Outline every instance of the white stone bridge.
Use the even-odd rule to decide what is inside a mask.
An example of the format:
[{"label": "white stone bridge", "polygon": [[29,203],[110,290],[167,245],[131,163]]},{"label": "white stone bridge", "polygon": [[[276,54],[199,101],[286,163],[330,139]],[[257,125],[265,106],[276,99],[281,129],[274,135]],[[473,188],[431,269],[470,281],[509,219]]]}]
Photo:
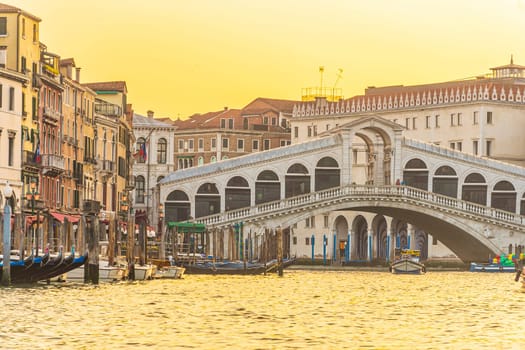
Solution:
[{"label": "white stone bridge", "polygon": [[[347,124],[321,135],[315,140],[175,172],[168,175],[160,184],[160,195],[166,211],[166,221],[194,220],[213,228],[224,228],[241,222],[253,232],[279,227],[293,230],[294,224],[318,215],[327,217],[323,230],[333,241],[335,261],[341,257],[335,253],[336,244],[348,242],[350,259],[390,259],[395,242],[401,240],[402,245],[424,250],[429,244],[429,235],[441,242],[464,261],[485,261],[492,256],[508,252],[509,246],[523,246],[525,242],[524,204],[525,182],[525,168],[463,153],[402,137],[403,127],[378,117],[370,117]],[[309,236],[299,237],[298,242],[308,241]]]}]

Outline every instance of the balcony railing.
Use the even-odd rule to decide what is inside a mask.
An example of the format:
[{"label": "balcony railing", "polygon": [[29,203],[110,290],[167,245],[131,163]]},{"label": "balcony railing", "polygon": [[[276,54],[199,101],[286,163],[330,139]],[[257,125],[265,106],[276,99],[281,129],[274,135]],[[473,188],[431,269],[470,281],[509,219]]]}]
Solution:
[{"label": "balcony railing", "polygon": [[120,116],[122,115],[122,111],[121,107],[113,104],[107,103],[96,103],[95,106],[95,113],[101,114],[107,116]]},{"label": "balcony railing", "polygon": [[64,172],[65,168],[65,161],[63,155],[46,154],[42,154],[42,161],[43,173],[50,176],[56,176]]}]

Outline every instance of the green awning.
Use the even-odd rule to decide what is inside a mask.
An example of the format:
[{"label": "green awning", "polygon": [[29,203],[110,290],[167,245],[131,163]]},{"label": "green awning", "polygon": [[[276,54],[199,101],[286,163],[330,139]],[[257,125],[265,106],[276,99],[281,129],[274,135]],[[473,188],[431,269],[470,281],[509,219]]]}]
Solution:
[{"label": "green awning", "polygon": [[205,232],[206,228],[204,224],[199,223],[185,222],[168,222],[167,224],[168,228],[176,228],[177,232],[192,233],[200,233]]}]

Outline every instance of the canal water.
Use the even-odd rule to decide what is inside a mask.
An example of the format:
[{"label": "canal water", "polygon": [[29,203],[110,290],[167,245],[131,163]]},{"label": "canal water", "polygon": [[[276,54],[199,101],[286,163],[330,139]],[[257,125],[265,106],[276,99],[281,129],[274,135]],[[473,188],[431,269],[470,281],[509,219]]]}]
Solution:
[{"label": "canal water", "polygon": [[422,276],[395,275],[385,272],[345,271],[341,272],[286,270],[284,276],[207,276],[187,275],[181,280],[157,280],[142,282],[123,282],[96,286],[70,283],[18,287],[0,288],[1,308],[0,345],[3,349],[305,349],[525,349],[525,293],[521,293],[513,274],[489,274],[462,272],[430,272]]}]

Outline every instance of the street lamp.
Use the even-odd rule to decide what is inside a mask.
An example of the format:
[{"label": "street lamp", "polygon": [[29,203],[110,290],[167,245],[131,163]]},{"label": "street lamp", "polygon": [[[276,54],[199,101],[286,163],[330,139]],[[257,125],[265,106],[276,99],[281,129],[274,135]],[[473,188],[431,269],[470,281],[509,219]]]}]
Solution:
[{"label": "street lamp", "polygon": [[162,227],[164,215],[164,207],[162,203],[160,203],[158,209],[158,232],[160,236],[162,232]]},{"label": "street lamp", "polygon": [[[40,199],[40,195],[38,192],[37,187],[37,183],[35,179],[33,179],[30,184],[30,192],[26,192],[26,199],[27,201],[31,201],[31,212],[33,216],[34,214],[35,201],[37,201]],[[34,230],[34,225],[32,225],[33,231],[33,239],[35,243],[36,249],[36,256],[38,256],[38,236],[40,217],[39,218],[40,211],[38,211],[36,219],[37,223],[36,232],[36,234]]]}]

